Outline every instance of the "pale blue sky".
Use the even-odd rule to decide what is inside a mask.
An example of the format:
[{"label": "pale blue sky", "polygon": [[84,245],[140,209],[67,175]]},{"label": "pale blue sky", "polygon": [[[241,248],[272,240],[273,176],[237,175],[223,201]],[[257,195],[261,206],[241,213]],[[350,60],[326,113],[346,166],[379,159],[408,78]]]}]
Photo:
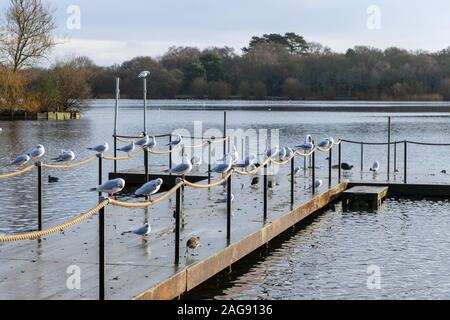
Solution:
[{"label": "pale blue sky", "polygon": [[[419,49],[434,51],[450,46],[450,1],[445,0],[265,0],[72,0],[47,0],[57,9],[58,37],[67,39],[53,53],[53,57],[61,57],[68,54],[88,55],[97,63],[103,65],[118,63],[138,55],[160,56],[170,45],[189,45],[203,48],[209,46],[232,46],[239,53],[241,48],[247,44],[251,36],[266,33],[274,33],[295,32],[305,36],[306,40],[319,42],[341,52],[356,45],[368,45],[382,48],[397,46],[409,49]],[[69,5],[78,5],[81,10],[81,30],[68,30],[65,22],[69,16],[66,12]],[[371,30],[367,28],[368,15],[366,11],[370,5],[377,5],[381,10],[381,30]],[[0,7],[4,8],[10,0],[0,0]]]}]

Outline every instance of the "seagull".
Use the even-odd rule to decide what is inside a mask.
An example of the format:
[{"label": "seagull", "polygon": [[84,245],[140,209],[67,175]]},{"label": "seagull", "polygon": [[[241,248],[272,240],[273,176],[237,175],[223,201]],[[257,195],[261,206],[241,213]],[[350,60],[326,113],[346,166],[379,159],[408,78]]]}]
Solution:
[{"label": "seagull", "polygon": [[30,156],[26,154],[18,156],[15,160],[14,160],[9,163],[10,166],[21,166],[27,163],[31,160]]},{"label": "seagull", "polygon": [[309,151],[313,149],[314,148],[314,144],[311,142],[305,142],[304,144],[297,146],[294,147],[297,149],[299,149],[305,151]]},{"label": "seagull", "polygon": [[95,146],[95,147],[88,148],[88,150],[95,151],[98,153],[96,154],[102,154],[108,151],[109,149],[109,145],[106,141],[104,144]]},{"label": "seagull", "polygon": [[331,140],[330,142],[329,138],[326,138],[326,139],[319,143],[318,146],[319,147],[323,149],[327,149],[331,144]]},{"label": "seagull", "polygon": [[145,78],[150,75],[150,71],[142,71],[138,76],[138,78]]},{"label": "seagull", "polygon": [[256,155],[254,154],[250,154],[250,155],[246,157],[243,161],[237,162],[233,164],[233,167],[240,168],[246,168],[250,167],[255,164],[256,160]]},{"label": "seagull", "polygon": [[150,140],[150,137],[147,135],[144,136],[144,137],[136,142],[135,145],[138,146],[142,147],[148,144]]},{"label": "seagull", "polygon": [[29,155],[30,157],[35,159],[38,160],[43,157],[45,153],[45,149],[43,145],[39,144],[31,151]]},{"label": "seagull", "polygon": [[166,172],[181,175],[185,175],[192,171],[193,166],[189,159],[189,155],[187,153],[182,159],[182,163],[171,169],[167,170],[164,171]]},{"label": "seagull", "polygon": [[148,142],[145,144],[141,146],[145,149],[146,149],[150,150],[155,148],[157,145],[157,144],[156,140],[154,136],[153,136],[151,137],[150,137]]},{"label": "seagull", "polygon": [[335,142],[334,138],[330,137],[326,138],[329,140],[331,144],[334,144]]},{"label": "seagull", "polygon": [[318,179],[316,180],[315,181],[315,189],[318,189],[323,185],[323,181],[319,179]]},{"label": "seagull", "polygon": [[159,179],[154,180],[147,183],[140,187],[135,193],[136,196],[150,196],[157,193],[160,189],[163,183],[163,179],[159,178]]},{"label": "seagull", "polygon": [[178,134],[176,137],[176,139],[171,141],[171,142],[167,144],[167,146],[171,146],[174,147],[179,145],[183,142],[183,138]]},{"label": "seagull", "polygon": [[134,141],[132,141],[131,144],[125,146],[117,149],[119,151],[121,151],[129,154],[127,155],[129,155],[134,151],[136,146]]},{"label": "seagull", "polygon": [[287,156],[287,151],[285,147],[283,147],[283,149],[282,147],[278,153],[278,158],[282,161],[286,160]]},{"label": "seagull", "polygon": [[91,189],[88,191],[96,191],[104,193],[108,193],[111,196],[123,190],[125,186],[125,180],[120,178],[112,180],[110,180],[106,182],[101,185]]},{"label": "seagull", "polygon": [[233,162],[232,159],[231,155],[227,155],[226,154],[224,163],[219,164],[215,166],[215,167],[211,169],[211,172],[216,173],[224,174],[228,172],[232,167]]},{"label": "seagull", "polygon": [[275,157],[275,156],[280,153],[279,152],[280,150],[278,146],[275,147],[271,149],[267,150],[266,154],[267,158],[271,159]]},{"label": "seagull", "polygon": [[294,172],[294,176],[299,176],[301,172],[301,168],[300,167],[296,167],[298,168],[295,168]]},{"label": "seagull", "polygon": [[[186,252],[187,254],[189,249],[193,251],[200,246],[200,237],[196,236],[194,236],[189,239],[186,244]],[[194,255],[193,252],[192,255]]]},{"label": "seagull", "polygon": [[192,156],[191,162],[194,167],[198,170],[202,164],[202,160],[201,157],[195,156],[193,158]]},{"label": "seagull", "polygon": [[[224,197],[220,199],[215,202],[216,204],[223,203],[227,203],[228,199],[228,195],[226,191],[224,194]],[[231,194],[231,202],[233,202],[235,197],[234,198],[234,194]]]},{"label": "seagull", "polygon": [[313,140],[312,136],[308,134],[308,135],[305,136],[305,143],[310,142],[311,142],[312,144]]},{"label": "seagull", "polygon": [[69,162],[74,160],[75,158],[75,154],[73,151],[69,150],[62,150],[60,155],[57,158],[53,158],[52,161],[57,162]]},{"label": "seagull", "polygon": [[130,233],[141,236],[149,236],[151,232],[151,228],[149,224],[147,223],[141,227],[133,231],[129,231],[125,232],[122,233],[122,236],[126,234],[130,234]]},{"label": "seagull", "polygon": [[377,161],[375,161],[370,169],[370,171],[371,171],[375,173],[379,171],[380,167],[380,163]]},{"label": "seagull", "polygon": [[286,153],[286,158],[292,158],[294,155],[294,150],[290,147],[285,147]]}]

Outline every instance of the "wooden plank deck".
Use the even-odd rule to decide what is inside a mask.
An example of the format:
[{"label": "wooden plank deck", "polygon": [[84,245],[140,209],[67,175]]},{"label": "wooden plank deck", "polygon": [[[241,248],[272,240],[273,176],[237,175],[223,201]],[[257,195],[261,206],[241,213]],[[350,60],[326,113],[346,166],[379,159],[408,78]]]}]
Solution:
[{"label": "wooden plank deck", "polygon": [[386,198],[388,191],[388,186],[355,186],[343,192],[342,197],[342,202],[344,210],[348,210],[349,208],[358,209],[362,209],[367,208],[371,210],[377,210],[381,205],[382,201]]},{"label": "wooden plank deck", "polygon": [[[222,202],[224,192],[223,188],[204,189],[185,188],[184,203],[185,222],[181,233],[180,266],[174,266],[174,235],[171,231],[174,226],[173,212],[175,205],[174,199],[162,202],[147,209],[126,209],[109,206],[105,209],[106,227],[106,299],[170,299],[197,285],[262,244],[268,241],[284,230],[328,203],[332,197],[338,196],[347,187],[345,182],[329,190],[324,186],[313,196],[307,186],[311,176],[298,176],[295,188],[295,210],[291,210],[290,199],[289,168],[282,168],[276,178],[279,183],[274,189],[269,190],[269,213],[267,222],[263,218],[262,178],[257,188],[250,188],[252,176],[236,176],[232,179],[235,196],[233,207],[231,247],[226,238],[226,203]],[[0,244],[0,299],[98,299],[98,222],[95,216],[63,233],[44,238],[41,243],[30,241]],[[74,265],[81,269],[81,290],[69,290],[66,285],[68,277],[67,268]],[[140,226],[148,220],[153,230],[147,242],[131,234],[122,235],[122,233]],[[195,235],[200,236],[202,245],[197,251],[197,256],[184,255],[186,240]],[[92,207],[96,206],[97,200],[93,195]],[[318,178],[325,178],[325,174],[318,173]],[[45,221],[44,211],[44,227],[50,227]],[[131,201],[140,201],[136,199],[127,199]]]}]

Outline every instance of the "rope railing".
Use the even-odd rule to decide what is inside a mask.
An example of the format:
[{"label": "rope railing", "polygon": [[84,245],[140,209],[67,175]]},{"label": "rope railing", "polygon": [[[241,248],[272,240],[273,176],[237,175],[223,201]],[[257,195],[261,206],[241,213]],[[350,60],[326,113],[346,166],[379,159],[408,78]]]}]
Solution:
[{"label": "rope railing", "polygon": [[89,210],[85,213],[65,223],[45,230],[26,233],[17,235],[5,236],[0,236],[0,243],[21,241],[38,239],[39,238],[60,232],[61,232],[82,222],[89,218],[103,208],[104,208],[110,203],[110,199],[106,199],[101,202],[95,207]]},{"label": "rope railing", "polygon": [[93,160],[97,159],[97,155],[95,155],[88,158],[75,163],[68,164],[64,165],[54,165],[46,164],[42,163],[41,167],[48,169],[69,169],[81,166],[88,163],[93,161]]},{"label": "rope railing", "polygon": [[135,152],[130,154],[129,156],[125,157],[120,157],[108,156],[104,155],[103,158],[103,159],[111,161],[124,161],[129,160],[135,157],[140,153],[144,150],[143,149],[139,149],[139,150]]},{"label": "rope railing", "polygon": [[0,180],[1,180],[17,176],[21,175],[31,170],[35,167],[35,165],[31,165],[29,166],[24,168],[20,170],[13,172],[0,175]]},{"label": "rope railing", "polygon": [[198,184],[192,183],[186,180],[183,180],[184,185],[194,188],[199,189],[210,189],[221,185],[233,174],[234,170],[235,169],[230,169],[220,180],[213,183],[204,185],[205,184]]}]

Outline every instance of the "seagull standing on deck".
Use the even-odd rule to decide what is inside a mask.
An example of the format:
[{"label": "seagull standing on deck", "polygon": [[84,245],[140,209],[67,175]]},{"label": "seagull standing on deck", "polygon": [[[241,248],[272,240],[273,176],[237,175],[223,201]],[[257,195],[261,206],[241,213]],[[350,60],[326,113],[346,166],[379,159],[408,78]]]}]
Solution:
[{"label": "seagull standing on deck", "polygon": [[379,171],[380,167],[380,163],[377,161],[376,160],[370,169],[370,171],[371,171],[375,173],[377,173]]},{"label": "seagull standing on deck", "polygon": [[125,146],[117,149],[119,151],[127,153],[129,155],[135,150],[136,146],[135,142],[133,141],[132,140],[131,144]]},{"label": "seagull standing on deck", "polygon": [[141,227],[135,230],[131,231],[124,232],[123,231],[122,236],[126,234],[133,234],[145,237],[150,235],[151,231],[151,228],[149,224],[147,223]]},{"label": "seagull standing on deck", "polygon": [[200,245],[200,237],[196,236],[194,236],[189,239],[186,244],[186,252],[187,254],[189,250],[192,250],[191,255],[194,255],[193,251],[199,247]]},{"label": "seagull standing on deck", "polygon": [[320,188],[323,184],[323,181],[319,179],[315,180],[315,188],[316,190]]},{"label": "seagull standing on deck", "polygon": [[138,196],[150,196],[157,193],[160,189],[163,183],[163,179],[160,178],[149,182],[145,184],[137,190],[136,189],[135,195]]},{"label": "seagull standing on deck", "polygon": [[95,146],[87,149],[93,151],[97,152],[97,154],[102,154],[108,151],[109,149],[109,145],[106,141],[104,144]]}]

